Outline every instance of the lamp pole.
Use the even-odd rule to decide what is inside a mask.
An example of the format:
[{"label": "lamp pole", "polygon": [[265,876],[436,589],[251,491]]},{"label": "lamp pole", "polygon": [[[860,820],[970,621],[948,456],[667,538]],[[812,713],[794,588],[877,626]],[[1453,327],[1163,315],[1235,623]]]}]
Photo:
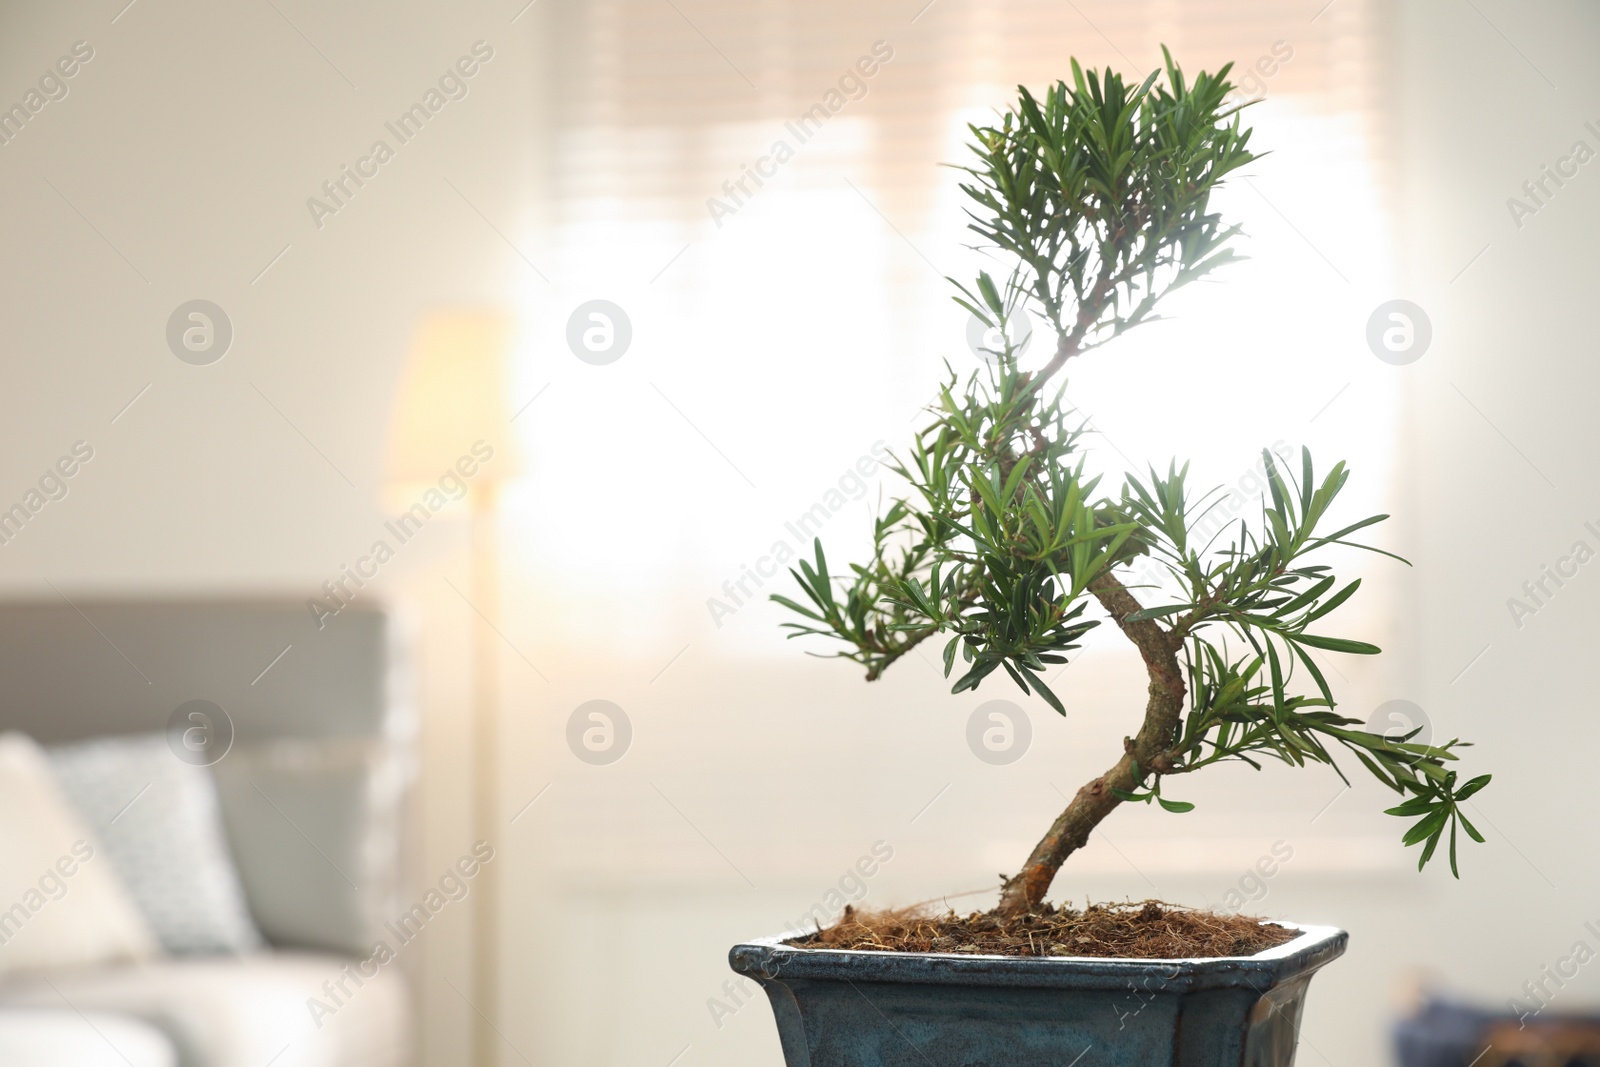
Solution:
[{"label": "lamp pole", "polygon": [[[469,491],[471,539],[471,586],[475,611],[473,634],[473,670],[472,819],[475,839],[494,845],[499,838],[499,752],[498,659],[493,626],[499,608],[495,483],[486,479],[472,484]],[[473,1063],[478,1067],[493,1067],[498,1062],[497,1035],[491,1020],[499,1015],[499,896],[499,863],[489,863],[482,866],[475,888],[476,903],[473,913],[473,989],[476,1009],[473,1015]]]}]

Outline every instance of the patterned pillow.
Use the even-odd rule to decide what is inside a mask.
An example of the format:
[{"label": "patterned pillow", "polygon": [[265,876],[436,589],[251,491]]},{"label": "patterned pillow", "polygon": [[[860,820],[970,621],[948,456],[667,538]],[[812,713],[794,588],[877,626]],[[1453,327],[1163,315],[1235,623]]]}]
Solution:
[{"label": "patterned pillow", "polygon": [[92,829],[161,945],[172,954],[221,954],[260,950],[263,941],[251,918],[223,832],[214,781],[208,768],[186,764],[175,757],[164,734],[106,738],[48,749],[51,763],[64,794]]}]

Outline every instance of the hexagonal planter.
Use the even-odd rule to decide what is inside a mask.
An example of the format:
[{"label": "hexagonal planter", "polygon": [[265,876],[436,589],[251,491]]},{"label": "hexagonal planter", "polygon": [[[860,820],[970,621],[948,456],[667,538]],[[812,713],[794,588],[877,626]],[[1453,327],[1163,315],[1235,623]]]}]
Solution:
[{"label": "hexagonal planter", "polygon": [[761,982],[773,1006],[787,1067],[1291,1067],[1307,985],[1315,971],[1344,952],[1348,934],[1334,927],[1286,925],[1301,932],[1298,938],[1253,956],[1202,959],[1144,960],[1077,957],[1021,957],[852,951],[787,946],[779,936],[736,945],[729,954],[733,970]]}]

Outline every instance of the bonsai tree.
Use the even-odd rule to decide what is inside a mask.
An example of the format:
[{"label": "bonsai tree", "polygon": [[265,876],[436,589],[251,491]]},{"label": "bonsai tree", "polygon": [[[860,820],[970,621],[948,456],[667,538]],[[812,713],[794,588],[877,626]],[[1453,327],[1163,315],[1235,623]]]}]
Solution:
[{"label": "bonsai tree", "polygon": [[[1231,261],[1237,230],[1208,209],[1211,194],[1228,176],[1256,158],[1230,97],[1229,67],[1188,80],[1164,49],[1165,66],[1137,84],[1072,63],[1072,83],[1059,82],[1039,98],[1027,90],[993,126],[971,126],[973,161],[964,170],[971,230],[1008,265],[1000,283],[984,271],[954,299],[1002,340],[991,363],[963,381],[952,371],[931,408],[932,421],[889,466],[910,487],[875,519],[873,557],[842,576],[831,573],[820,540],[794,573],[807,601],[772,597],[804,619],[786,627],[844,643],[834,654],[862,665],[870,682],[921,643],[939,637],[953,694],[977,689],[998,671],[1065,714],[1044,676],[1101,620],[1088,614],[1091,601],[1133,643],[1150,677],[1142,721],[1109,769],[1080,788],[1001,892],[999,914],[1013,918],[1039,907],[1061,865],[1120,803],[1155,802],[1174,813],[1194,806],[1163,794],[1169,780],[1227,760],[1330,764],[1341,747],[1404,800],[1387,812],[1414,819],[1403,844],[1423,844],[1418,869],[1431,858],[1448,830],[1451,871],[1456,872],[1457,826],[1478,842],[1484,840],[1460,808],[1490,777],[1460,781],[1452,766],[1463,743],[1423,744],[1415,735],[1384,736],[1339,713],[1316,653],[1373,655],[1376,645],[1326,634],[1327,617],[1357,593],[1359,579],[1342,585],[1322,559],[1333,545],[1378,550],[1350,539],[1388,516],[1377,515],[1331,530],[1328,516],[1349,475],[1341,461],[1319,476],[1305,450],[1297,472],[1263,449],[1267,486],[1258,521],[1233,524],[1202,544],[1192,534],[1221,496],[1190,492],[1187,463],[1128,477],[1110,494],[1084,470],[1083,428],[1062,400],[1068,363],[1155,316],[1163,298]],[[1023,370],[1014,333],[1023,309],[1050,326],[1057,340],[1047,363]],[[1129,584],[1154,563],[1160,581]]]}]

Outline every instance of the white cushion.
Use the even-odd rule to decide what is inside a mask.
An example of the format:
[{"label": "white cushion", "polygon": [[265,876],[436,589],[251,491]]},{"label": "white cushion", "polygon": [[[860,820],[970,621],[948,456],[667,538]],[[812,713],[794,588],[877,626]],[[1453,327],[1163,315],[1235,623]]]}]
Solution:
[{"label": "white cushion", "polygon": [[15,732],[0,735],[0,975],[29,968],[71,966],[151,958],[160,952],[152,935],[97,841],[61,795],[43,753],[30,738]]},{"label": "white cushion", "polygon": [[139,965],[17,976],[0,981],[0,1013],[14,1007],[60,1007],[63,998],[78,1010],[133,1016],[161,1029],[178,1048],[182,1067],[397,1067],[409,1062],[411,1031],[405,979],[397,972],[398,960],[378,968],[358,986],[345,970],[356,966],[349,958],[310,954],[270,953],[235,957],[177,958]]},{"label": "white cushion", "polygon": [[159,1030],[132,1019],[91,1013],[82,1014],[65,1008],[58,1010],[26,1009],[0,1011],[0,1063],[10,1067],[179,1067],[175,1049]]},{"label": "white cushion", "polygon": [[234,953],[260,950],[263,942],[250,917],[234,864],[224,837],[215,786],[208,767],[191,765],[175,757],[164,734],[106,738],[48,749],[51,765],[67,798],[96,834],[120,877],[162,946],[170,953],[199,954]]}]

